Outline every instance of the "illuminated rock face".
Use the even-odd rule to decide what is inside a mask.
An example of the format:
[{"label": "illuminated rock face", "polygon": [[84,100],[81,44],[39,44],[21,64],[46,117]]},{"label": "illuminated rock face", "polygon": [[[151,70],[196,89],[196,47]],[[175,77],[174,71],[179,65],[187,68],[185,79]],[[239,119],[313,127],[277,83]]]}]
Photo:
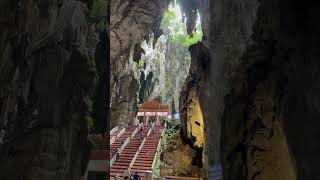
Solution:
[{"label": "illuminated rock face", "polygon": [[[288,146],[287,138],[283,126],[283,118],[274,111],[279,108],[278,104],[271,97],[276,97],[277,92],[276,88],[271,85],[270,82],[258,84],[254,98],[255,97],[250,107],[238,101],[233,105],[227,103],[226,110],[228,112],[225,116],[222,128],[222,138],[224,143],[222,146],[223,162],[225,166],[225,179],[234,179],[237,173],[240,176],[253,178],[259,180],[263,180],[272,179],[279,180],[283,179],[288,180],[297,180],[295,163],[293,155],[289,145]],[[236,119],[243,120],[238,114],[243,110],[247,113],[246,123],[242,124]],[[233,168],[234,166],[245,167],[246,171],[240,171]],[[236,157],[232,161],[228,160],[228,156]],[[228,97],[228,102],[233,101],[232,97]]]},{"label": "illuminated rock face", "polygon": [[[189,47],[189,51],[191,55],[191,62],[189,71],[188,76],[182,89],[180,99],[180,117],[182,125],[182,130],[183,134],[191,140],[195,146],[206,148],[205,144],[209,141],[211,137],[205,137],[205,130],[208,123],[208,118],[206,109],[208,104],[209,98],[207,97],[209,88],[208,84],[209,70],[210,59],[208,50],[203,43],[198,43]],[[207,162],[205,160],[209,154],[203,152],[203,162]],[[194,138],[191,136],[195,136],[195,141],[193,142]]]},{"label": "illuminated rock face", "polygon": [[[205,51],[199,52],[197,57],[193,56],[189,75],[180,99],[180,109],[185,135],[188,131],[187,101],[191,87],[196,88],[203,113],[204,121],[204,147],[203,160],[207,179],[209,174],[208,170],[217,162],[221,162],[225,180],[264,180],[268,179],[281,180],[301,179],[310,180],[320,176],[317,164],[320,160],[317,154],[320,146],[316,141],[320,136],[318,129],[320,113],[319,106],[319,55],[318,50],[320,28],[318,24],[314,25],[315,20],[320,17],[318,4],[287,0],[281,1],[254,0],[244,1],[220,0],[211,1],[209,6],[212,14],[205,12],[206,8],[201,8],[207,1],[196,2],[183,0],[186,8],[196,8],[202,12],[202,27],[209,27],[210,31],[203,30],[209,41],[203,43],[210,51],[210,63],[203,63]],[[206,89],[210,89],[210,93],[206,94]],[[208,68],[210,73],[205,73]],[[206,85],[209,80],[210,86]]]},{"label": "illuminated rock face", "polygon": [[203,147],[203,142],[204,138],[203,137],[204,133],[204,129],[203,116],[199,101],[196,95],[196,94],[195,90],[191,90],[188,98],[187,119],[187,136],[191,139],[195,138],[194,146],[201,147]]}]

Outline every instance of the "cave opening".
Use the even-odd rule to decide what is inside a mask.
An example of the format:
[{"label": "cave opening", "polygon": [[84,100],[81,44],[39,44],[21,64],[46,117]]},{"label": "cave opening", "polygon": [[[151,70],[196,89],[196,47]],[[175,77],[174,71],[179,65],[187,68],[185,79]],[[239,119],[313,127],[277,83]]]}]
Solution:
[{"label": "cave opening", "polygon": [[[164,138],[161,144],[161,159],[156,167],[155,174],[159,176],[186,176],[195,177],[202,176],[202,154],[204,135],[204,125],[202,112],[199,101],[199,94],[196,89],[189,90],[186,81],[187,77],[190,72],[191,59],[189,47],[200,42],[203,36],[200,17],[199,13],[195,13],[195,19],[194,30],[190,33],[187,24],[185,15],[180,6],[182,4],[175,2],[171,2],[166,10],[163,14],[160,27],[162,30],[162,34],[154,45],[153,39],[156,38],[154,34],[149,38],[141,43],[141,54],[136,61],[137,77],[139,77],[139,87],[137,92],[139,98],[138,103],[142,104],[149,101],[156,101],[169,106],[170,114],[167,118],[163,117],[161,122],[166,125],[164,131]],[[170,163],[173,154],[182,154],[181,157],[186,160],[179,163]],[[183,108],[187,108],[186,117],[179,115]],[[187,102],[181,99],[181,93],[187,94]],[[139,116],[139,122],[143,122],[145,118]],[[152,121],[156,117],[147,117],[148,121]],[[185,123],[187,133],[182,133]],[[170,169],[176,169],[172,172]],[[156,161],[160,160],[157,157]]]},{"label": "cave opening", "polygon": [[162,34],[157,40],[154,45],[155,35],[153,34],[146,40],[142,42],[141,47],[143,49],[142,54],[136,62],[136,66],[137,76],[140,77],[138,92],[139,96],[139,100],[138,103],[142,103],[146,101],[154,100],[162,102],[169,105],[171,110],[171,114],[175,114],[174,112],[179,110],[179,102],[180,92],[189,71],[190,63],[191,59],[188,50],[189,46],[201,40],[202,36],[200,21],[198,18],[197,25],[199,30],[194,33],[193,37],[189,37],[185,23],[181,21],[183,18],[179,4],[172,2],[164,13],[163,16],[160,27],[162,31]]},{"label": "cave opening", "polygon": [[[317,140],[320,135],[319,131],[320,103],[319,23],[320,3],[310,1],[288,1],[251,0],[245,1],[219,0],[72,0],[43,1],[2,0],[0,8],[1,15],[0,28],[0,180],[33,179],[59,179],[63,180],[96,179],[106,179],[104,171],[109,170],[107,176],[127,173],[131,169],[148,179],[152,173],[156,176],[165,176],[169,175],[207,179],[242,180],[294,180],[298,179],[309,180],[319,179],[320,173],[318,166],[320,145]],[[148,126],[144,118],[137,120],[139,109],[149,101],[152,105],[142,111],[144,116],[150,116]],[[111,132],[105,132],[111,127]]]},{"label": "cave opening", "polygon": [[[188,177],[202,177],[202,158],[204,134],[204,122],[199,100],[200,96],[199,90],[190,87],[190,73],[194,72],[191,65],[196,59],[192,57],[190,47],[199,45],[203,38],[200,15],[196,7],[192,9],[182,1],[169,1],[149,1],[145,5],[143,1],[129,4],[114,2],[111,8],[110,34],[111,38],[111,80],[110,84],[111,90],[111,124],[112,132],[118,133],[126,130],[138,128],[138,136],[145,133],[149,127],[160,125],[162,131],[158,147],[152,165],[153,175],[164,177],[169,175]],[[120,165],[118,161],[112,159],[116,155],[112,143],[116,143],[119,136],[110,137],[114,139],[111,144],[111,171],[112,176],[116,175],[114,168]],[[129,166],[136,170],[139,163],[140,153],[136,157]],[[177,156],[183,160],[178,163],[170,162]],[[169,111],[164,115],[165,111],[162,107],[168,107]],[[141,9],[149,10],[145,14]],[[141,135],[141,140],[146,135]],[[127,146],[131,146],[129,140]],[[123,151],[127,151],[124,146]],[[118,62],[126,62],[121,64]],[[183,109],[187,109],[186,113]]]}]

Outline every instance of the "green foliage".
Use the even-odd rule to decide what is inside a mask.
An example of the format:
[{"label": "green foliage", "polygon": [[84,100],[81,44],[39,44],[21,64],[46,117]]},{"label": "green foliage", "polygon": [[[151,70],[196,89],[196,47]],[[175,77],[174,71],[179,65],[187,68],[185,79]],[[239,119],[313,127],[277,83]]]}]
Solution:
[{"label": "green foliage", "polygon": [[169,128],[165,129],[165,131],[162,142],[162,147],[165,152],[170,146],[171,146],[173,142],[178,136],[178,130],[177,130],[173,127],[171,128]]},{"label": "green foliage", "polygon": [[94,121],[92,117],[93,107],[93,102],[91,98],[87,97],[85,102],[87,110],[85,118],[86,122],[88,128],[91,129],[94,127]]},{"label": "green foliage", "polygon": [[97,74],[96,63],[94,58],[92,57],[89,58],[88,57],[86,62],[89,67],[90,72],[94,79],[95,80],[96,80],[98,75]]},{"label": "green foliage", "polygon": [[167,120],[167,122],[171,122],[176,120],[173,118],[171,118]]},{"label": "green foliage", "polygon": [[151,170],[153,170],[153,174],[154,176],[158,176],[159,178],[160,174],[160,163],[161,165],[160,157],[160,153],[157,153],[156,156],[155,164],[153,169]]},{"label": "green foliage", "polygon": [[144,67],[144,60],[140,59],[137,64],[137,68],[139,71],[143,71]]},{"label": "green foliage", "polygon": [[165,84],[166,90],[166,96],[169,97],[173,94],[170,93],[174,91],[172,91],[173,86],[173,82],[172,84],[171,79],[167,78],[166,78]]},{"label": "green foliage", "polygon": [[89,92],[89,94],[92,94],[96,83],[98,78],[98,75],[96,65],[95,59],[93,57],[87,58],[86,59],[86,64],[87,64],[89,68],[88,68],[90,75],[87,77],[90,78],[90,82],[93,84],[90,89]]},{"label": "green foliage", "polygon": [[174,11],[171,11],[169,10],[165,12],[163,16],[162,23],[162,27],[170,27],[168,26],[172,25],[172,23],[176,17],[176,15]]},{"label": "green foliage", "polygon": [[173,39],[172,39],[174,43],[176,43],[180,44],[184,47],[189,47],[189,46],[194,44],[198,42],[199,41],[201,41],[203,35],[202,31],[196,31],[193,35],[193,37],[189,37],[189,35],[185,34],[179,34],[175,36],[173,36]]},{"label": "green foliage", "polygon": [[107,4],[106,0],[94,0],[91,8],[90,11],[89,15],[94,18],[101,16],[107,12],[105,12],[106,10]]},{"label": "green foliage", "polygon": [[160,53],[157,53],[155,59],[155,65],[157,69],[160,69],[161,64],[160,59]]},{"label": "green foliage", "polygon": [[101,32],[103,32],[104,31],[106,27],[104,21],[102,20],[101,19],[97,25],[97,29]]},{"label": "green foliage", "polygon": [[160,78],[160,72],[161,66],[160,53],[162,52],[158,51],[157,52],[154,59],[156,71],[154,71],[154,76],[153,78],[155,83],[156,81],[159,82]]},{"label": "green foliage", "polygon": [[88,109],[88,112],[92,113],[93,111],[93,102],[91,98],[87,97],[85,102]]},{"label": "green foliage", "polygon": [[162,27],[166,33],[167,32],[171,37],[173,42],[183,47],[187,47],[198,42],[202,40],[203,32],[202,34],[200,22],[199,24],[198,22],[196,29],[198,30],[193,33],[193,37],[191,37],[187,34],[186,25],[181,22],[181,20],[177,19],[177,17],[176,12],[171,8],[173,7],[169,7],[169,9],[164,13],[162,21]]},{"label": "green foliage", "polygon": [[90,27],[93,23],[95,25],[96,29],[96,31],[101,32],[105,30],[106,28],[105,22],[105,17],[107,17],[108,8],[108,4],[107,0],[89,0],[85,3],[87,3],[89,9],[86,13],[87,21]]},{"label": "green foliage", "polygon": [[88,115],[84,118],[86,118],[87,127],[90,129],[92,129],[94,126],[94,122],[92,117]]}]

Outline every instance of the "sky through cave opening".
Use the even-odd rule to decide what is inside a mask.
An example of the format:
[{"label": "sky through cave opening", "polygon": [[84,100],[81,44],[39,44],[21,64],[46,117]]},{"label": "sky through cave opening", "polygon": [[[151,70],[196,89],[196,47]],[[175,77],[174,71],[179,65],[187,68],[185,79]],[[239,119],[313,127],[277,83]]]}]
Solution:
[{"label": "sky through cave opening", "polygon": [[163,34],[158,39],[154,48],[151,41],[144,41],[141,46],[145,51],[136,65],[137,79],[139,79],[138,104],[148,100],[157,100],[169,105],[172,112],[179,112],[179,99],[181,90],[184,82],[187,77],[189,71],[191,58],[188,49],[189,46],[201,41],[203,35],[201,29],[200,16],[198,16],[192,38],[187,33],[187,29],[179,4],[172,2],[169,6],[168,10],[164,13],[160,28],[163,30]]}]

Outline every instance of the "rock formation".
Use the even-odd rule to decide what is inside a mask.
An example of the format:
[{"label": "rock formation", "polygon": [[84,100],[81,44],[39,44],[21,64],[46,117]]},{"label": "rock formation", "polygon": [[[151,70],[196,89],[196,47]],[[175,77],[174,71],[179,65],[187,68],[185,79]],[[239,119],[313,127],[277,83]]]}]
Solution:
[{"label": "rock formation", "polygon": [[[216,47],[213,52],[213,58],[220,62],[220,68],[227,67],[222,73],[226,75],[219,81],[225,81],[224,101],[225,109],[220,111],[222,127],[221,148],[225,179],[289,179],[313,179],[320,176],[315,163],[318,159],[315,152],[319,147],[319,143],[311,142],[320,135],[316,132],[317,120],[320,115],[317,105],[319,94],[315,93],[319,87],[319,64],[317,60],[319,56],[316,52],[319,30],[319,26],[312,23],[315,18],[319,17],[319,13],[314,9],[319,8],[319,3],[314,4],[309,2],[303,3],[296,1],[252,1],[248,2],[229,3],[224,2],[219,5],[234,7],[235,16],[224,14],[217,14],[213,24],[214,33],[226,32],[213,41]],[[217,28],[218,24],[223,25]]]},{"label": "rock formation", "polygon": [[192,177],[196,177],[201,175],[201,168],[198,167],[195,163],[196,155],[196,151],[187,144],[184,144],[180,136],[180,134],[174,134],[172,142],[169,143],[171,144],[166,145],[166,148],[162,147],[162,153],[160,159],[161,160],[160,167],[160,175],[163,176],[173,176]]},{"label": "rock formation", "polygon": [[[214,143],[218,142],[216,138],[212,138],[210,134],[213,129],[209,126],[213,125],[210,112],[211,110],[210,104],[212,100],[209,95],[210,85],[211,62],[210,41],[210,1],[189,1],[182,0],[179,3],[186,18],[186,25],[190,36],[196,29],[193,21],[197,20],[193,17],[198,11],[201,18],[201,25],[203,33],[202,41],[189,47],[189,51],[191,56],[191,63],[188,76],[182,90],[179,103],[180,103],[180,117],[182,121],[182,130],[184,135],[190,138],[194,145],[203,148],[203,157],[202,159],[205,171],[205,178],[208,178],[208,171],[210,164],[210,157],[212,157],[216,149]],[[200,123],[200,128],[198,125],[194,125],[195,121],[203,121],[204,125]],[[199,128],[197,131],[191,129],[195,127]]]},{"label": "rock formation", "polygon": [[[319,135],[317,128],[317,117],[320,117],[318,105],[319,101],[317,92],[319,81],[319,68],[317,48],[317,42],[319,38],[319,26],[312,23],[320,16],[317,10],[319,3],[288,1],[218,1],[211,2],[210,7],[212,13],[209,26],[204,9],[198,8],[203,17],[203,27],[210,27],[210,36],[206,30],[205,37],[209,37],[209,43],[204,43],[205,47],[210,49],[210,66],[210,76],[204,75],[199,70],[193,77],[190,73],[188,79],[205,78],[197,82],[187,81],[185,93],[192,87],[197,87],[208,78],[210,83],[208,95],[203,93],[205,97],[203,102],[200,97],[201,107],[204,113],[205,133],[203,162],[206,170],[205,178],[210,179],[209,169],[221,162],[224,170],[224,179],[228,180],[251,179],[257,180],[272,179],[276,180],[313,179],[319,176],[316,163],[319,159],[316,154],[319,144],[314,141]],[[201,67],[201,59],[197,58],[198,63],[191,63]],[[182,96],[182,102],[186,102],[186,96]],[[198,92],[205,90],[201,88]]]},{"label": "rock formation", "polygon": [[[179,106],[179,102],[180,92],[187,75],[190,64],[190,58],[188,50],[187,52],[188,47],[182,47],[181,44],[174,42],[173,41],[170,33],[164,30],[164,34],[159,38],[154,50],[152,47],[152,43],[146,44],[144,42],[142,46],[145,51],[141,58],[144,63],[146,68],[141,71],[140,82],[140,90],[139,94],[140,96],[141,102],[156,99],[160,97],[161,102],[168,105],[173,112],[178,110]],[[162,28],[168,28],[167,26]],[[147,74],[147,77],[143,77]]]},{"label": "rock formation", "polygon": [[[37,179],[47,179],[78,180],[86,168],[86,161],[88,154],[88,145],[87,141],[88,129],[86,119],[88,112],[88,106],[92,100],[96,83],[99,78],[100,71],[95,56],[100,53],[95,50],[99,39],[98,37],[103,27],[107,23],[96,14],[92,14],[92,3],[86,4],[80,1],[71,0],[65,1],[31,1],[5,0],[0,2],[1,21],[0,34],[0,122],[1,139],[0,144],[0,180]],[[105,2],[102,7],[96,9],[106,13],[107,6]],[[103,18],[107,15],[100,14]]]},{"label": "rock formation", "polygon": [[179,109],[179,101],[181,90],[189,71],[191,60],[190,56],[188,50],[187,52],[188,47],[181,47],[181,45],[176,43],[174,43],[172,39],[168,38],[166,45],[166,52],[164,66],[164,79],[163,77],[164,82],[162,82],[164,86],[162,91],[164,102],[169,105],[172,111],[178,111]]},{"label": "rock formation", "polygon": [[[29,179],[49,179],[78,180],[85,168],[88,149],[87,137],[88,133],[88,112],[93,101],[94,105],[93,115],[97,120],[94,131],[103,132],[107,126],[103,119],[110,113],[112,126],[129,124],[135,115],[141,73],[136,66],[142,57],[141,43],[152,41],[152,46],[156,48],[156,41],[162,33],[160,26],[163,12],[168,8],[169,0],[115,0],[111,2],[111,18],[110,27],[105,27],[107,23],[101,19],[108,10],[92,4],[103,1],[94,0],[89,3],[74,0],[38,1],[1,0],[0,5],[1,22],[0,31],[0,170],[0,180]],[[184,136],[189,136],[188,122],[195,103],[199,105],[203,118],[203,151],[204,179],[211,179],[211,167],[222,164],[224,180],[297,180],[316,180],[320,175],[318,168],[320,144],[316,142],[320,136],[318,128],[320,113],[320,91],[319,50],[318,46],[320,29],[318,22],[320,6],[318,2],[290,0],[277,1],[263,0],[233,1],[229,0],[179,0],[186,19],[186,24],[189,36],[195,29],[195,20],[199,11],[204,36],[202,41],[189,47],[191,62],[189,73],[183,88],[180,100],[180,108]],[[144,72],[145,81],[143,86],[150,88],[144,90],[142,99],[154,94],[151,71]],[[106,71],[109,64],[102,63],[108,58],[108,38],[111,42],[110,73],[110,82],[104,83],[109,78]],[[105,99],[110,99],[110,112],[102,110],[108,106],[102,104]],[[104,97],[104,91],[110,87],[111,97]],[[110,29],[110,39],[107,33]]]},{"label": "rock formation", "polygon": [[210,57],[209,52],[207,48],[205,48],[203,43],[201,42],[196,44],[189,47],[189,49],[191,56],[191,63],[189,71],[188,76],[183,87],[180,97],[180,117],[182,120],[182,130],[184,135],[190,138],[193,136],[200,141],[196,143],[198,147],[203,147],[202,142],[203,144],[203,125],[199,124],[199,130],[196,131],[198,135],[192,134],[192,128],[193,126],[198,127],[198,125],[194,125],[194,121],[198,121],[202,123],[203,119],[206,120],[205,113],[203,108],[203,104],[207,101],[204,94],[205,90],[209,88],[207,82],[208,84],[208,80]]},{"label": "rock formation", "polygon": [[138,95],[138,83],[139,77],[137,76],[138,72],[135,68],[142,51],[140,45],[145,40],[149,40],[152,34],[154,37],[153,42],[153,46],[155,46],[157,40],[162,33],[160,26],[163,12],[166,10],[171,0],[159,0],[147,1],[143,0],[133,1],[127,1],[123,0],[117,1],[113,0],[111,4],[110,33],[110,41],[112,42],[110,50],[111,55],[110,64],[110,85],[111,99],[110,103],[111,111],[111,127],[118,125],[123,126],[132,122],[136,114]]}]

